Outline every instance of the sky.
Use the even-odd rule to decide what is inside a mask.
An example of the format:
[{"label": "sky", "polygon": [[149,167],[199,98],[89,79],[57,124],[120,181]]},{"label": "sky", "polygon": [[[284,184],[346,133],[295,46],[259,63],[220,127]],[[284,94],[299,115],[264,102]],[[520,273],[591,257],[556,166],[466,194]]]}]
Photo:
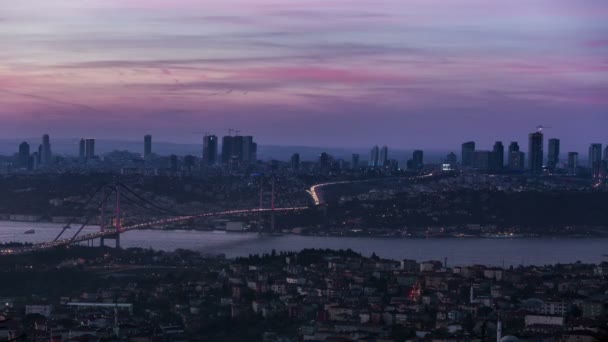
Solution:
[{"label": "sky", "polygon": [[255,136],[260,144],[357,147],[385,144],[395,148],[452,148],[467,140],[476,140],[480,148],[490,149],[495,140],[526,142],[527,136],[538,125],[546,126],[546,136],[562,138],[562,149],[585,151],[591,142],[608,143],[608,0],[235,0],[0,0],[0,138],[33,137],[48,133],[53,137],[72,138],[81,136],[118,139],[139,139],[150,132],[158,140],[184,143],[197,142],[205,131],[225,136],[230,128]]}]

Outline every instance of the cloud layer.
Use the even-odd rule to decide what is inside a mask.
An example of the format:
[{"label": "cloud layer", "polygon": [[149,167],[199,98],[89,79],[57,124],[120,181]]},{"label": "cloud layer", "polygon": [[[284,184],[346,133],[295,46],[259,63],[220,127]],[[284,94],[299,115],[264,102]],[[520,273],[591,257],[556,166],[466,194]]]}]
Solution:
[{"label": "cloud layer", "polygon": [[0,2],[0,135],[10,137],[37,134],[47,131],[54,135],[73,136],[80,132],[105,137],[135,137],[150,132],[162,139],[181,141],[195,140],[188,131],[214,131],[220,134],[228,127],[237,127],[267,143],[354,146],[383,143],[401,147],[448,147],[470,138],[488,144],[497,139],[521,139],[538,124],[551,125],[566,147],[581,149],[592,140],[602,139],[608,119],[608,3],[602,0],[533,0],[524,2],[472,0],[449,2],[434,0],[330,0],[226,0],[219,2],[196,0],[9,0]]}]

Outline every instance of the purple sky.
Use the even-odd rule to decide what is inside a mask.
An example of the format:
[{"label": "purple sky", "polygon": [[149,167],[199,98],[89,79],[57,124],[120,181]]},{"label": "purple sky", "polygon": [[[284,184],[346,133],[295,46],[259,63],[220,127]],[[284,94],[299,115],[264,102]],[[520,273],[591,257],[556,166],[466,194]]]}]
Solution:
[{"label": "purple sky", "polygon": [[255,136],[263,144],[360,147],[383,143],[395,148],[453,148],[466,140],[477,140],[481,148],[490,148],[494,140],[518,140],[525,146],[526,135],[537,125],[551,126],[546,135],[562,138],[563,150],[585,150],[590,142],[608,143],[608,0],[413,0],[1,0],[0,11],[0,139],[49,134],[55,137],[139,138],[149,132],[159,141],[199,142],[201,131],[224,135],[230,127]]}]

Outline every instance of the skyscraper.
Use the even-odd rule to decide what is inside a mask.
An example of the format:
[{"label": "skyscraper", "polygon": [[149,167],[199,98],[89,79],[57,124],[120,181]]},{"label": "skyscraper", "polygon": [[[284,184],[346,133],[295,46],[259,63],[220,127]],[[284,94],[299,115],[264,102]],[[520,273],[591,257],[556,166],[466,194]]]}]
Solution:
[{"label": "skyscraper", "polygon": [[80,139],[79,146],[79,158],[80,162],[83,162],[86,158],[86,144],[85,139]]},{"label": "skyscraper", "polygon": [[374,168],[378,167],[379,163],[379,148],[378,146],[374,146],[370,152],[370,157],[369,166],[373,168]]},{"label": "skyscraper", "polygon": [[491,168],[495,171],[499,171],[503,169],[504,167],[504,146],[502,142],[498,141],[494,143],[493,150],[493,154],[491,160],[492,163]]},{"label": "skyscraper", "polygon": [[242,136],[237,135],[233,136],[224,136],[222,142],[222,163],[226,164],[232,162],[240,164],[246,164],[254,162],[257,160],[257,144],[253,140],[253,136]]},{"label": "skyscraper", "polygon": [[298,171],[300,168],[300,154],[298,153],[294,153],[291,157],[291,169],[295,171]]},{"label": "skyscraper", "polygon": [[359,154],[352,154],[351,161],[351,168],[353,169],[357,169],[359,168],[360,156]]},{"label": "skyscraper", "polygon": [[522,156],[523,153],[520,153],[520,149],[518,143],[516,142],[511,142],[508,149],[508,165],[509,169],[516,171],[521,171],[523,168],[524,159]]},{"label": "skyscraper", "polygon": [[589,167],[591,171],[593,177],[599,177],[601,172],[602,160],[602,144],[596,143],[592,143],[589,148]]},{"label": "skyscraper", "polygon": [[450,165],[451,169],[452,169],[457,166],[457,156],[454,152],[450,152],[446,157],[444,163]]},{"label": "skyscraper", "polygon": [[145,160],[149,160],[152,154],[152,136],[150,135],[145,135],[144,138],[144,158]]},{"label": "skyscraper", "polygon": [[547,165],[548,169],[552,170],[556,169],[559,162],[560,146],[560,140],[555,138],[553,138],[548,140],[548,156]]},{"label": "skyscraper", "polygon": [[29,170],[30,158],[30,147],[29,143],[25,142],[22,142],[19,146],[18,159],[18,163],[19,167],[24,168],[28,168]]},{"label": "skyscraper", "polygon": [[217,163],[218,144],[218,140],[217,136],[213,135],[205,135],[203,139],[203,164],[207,166],[211,166]]},{"label": "skyscraper", "polygon": [[388,147],[386,146],[382,146],[382,147],[380,150],[379,155],[378,166],[383,167],[387,166],[388,164]]},{"label": "skyscraper", "polygon": [[247,163],[251,163],[255,162],[254,151],[254,146],[253,137],[251,136],[243,136],[242,139],[242,150],[240,160],[241,161],[247,164]]},{"label": "skyscraper", "polygon": [[420,170],[423,169],[424,165],[424,161],[423,158],[424,152],[421,150],[415,150],[413,153],[413,159],[412,157],[413,163],[413,165],[416,170]]},{"label": "skyscraper", "polygon": [[89,138],[85,140],[85,157],[87,160],[91,159],[95,157],[95,139]]},{"label": "skyscraper", "polygon": [[568,169],[570,174],[575,175],[577,174],[578,164],[578,153],[576,152],[569,152],[568,155]]},{"label": "skyscraper", "polygon": [[50,137],[48,134],[44,134],[46,135],[43,135],[41,153],[41,162],[42,166],[47,167],[51,165],[52,163],[52,153],[50,141]]},{"label": "skyscraper", "polygon": [[529,137],[528,167],[533,174],[541,174],[543,169],[544,150],[543,149],[543,134],[540,130],[530,134]]},{"label": "skyscraper", "polygon": [[223,164],[227,164],[231,161],[233,153],[233,148],[234,140],[233,136],[224,136],[222,139],[221,155],[222,161]]},{"label": "skyscraper", "polygon": [[473,141],[468,141],[470,142],[463,143],[462,146],[462,151],[461,155],[462,165],[464,167],[471,167],[473,163],[473,157],[475,150],[475,142]]},{"label": "skyscraper", "polygon": [[475,151],[473,155],[473,168],[478,169],[476,170],[488,171],[492,166],[494,164],[493,159],[494,158],[493,151]]}]

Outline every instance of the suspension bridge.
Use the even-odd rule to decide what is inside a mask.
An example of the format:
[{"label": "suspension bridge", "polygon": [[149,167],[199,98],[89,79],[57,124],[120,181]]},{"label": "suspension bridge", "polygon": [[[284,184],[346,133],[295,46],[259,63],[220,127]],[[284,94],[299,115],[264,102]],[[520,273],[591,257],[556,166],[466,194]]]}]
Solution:
[{"label": "suspension bridge", "polygon": [[[207,218],[226,216],[238,216],[259,215],[260,221],[263,214],[270,214],[270,233],[275,233],[275,214],[296,212],[306,210],[310,207],[275,207],[275,181],[273,176],[271,184],[272,191],[270,208],[264,208],[264,191],[260,183],[260,208],[237,209],[189,214],[180,214],[151,202],[123,183],[117,182],[113,185],[104,184],[97,188],[82,205],[82,209],[90,208],[95,199],[101,199],[97,206],[98,214],[92,212],[86,216],[75,233],[70,237],[66,237],[66,233],[78,218],[72,218],[52,241],[45,242],[19,247],[10,247],[0,248],[0,255],[17,255],[85,242],[99,240],[101,246],[108,245],[109,241],[113,241],[116,248],[120,248],[120,235],[126,232],[140,229],[161,228],[181,223]],[[136,223],[125,224],[123,206],[125,202],[141,209],[154,212],[158,219]],[[99,230],[91,233],[81,234],[85,227],[89,225],[95,216],[99,217]],[[113,210],[113,216],[108,215],[107,209],[110,204]]]}]

